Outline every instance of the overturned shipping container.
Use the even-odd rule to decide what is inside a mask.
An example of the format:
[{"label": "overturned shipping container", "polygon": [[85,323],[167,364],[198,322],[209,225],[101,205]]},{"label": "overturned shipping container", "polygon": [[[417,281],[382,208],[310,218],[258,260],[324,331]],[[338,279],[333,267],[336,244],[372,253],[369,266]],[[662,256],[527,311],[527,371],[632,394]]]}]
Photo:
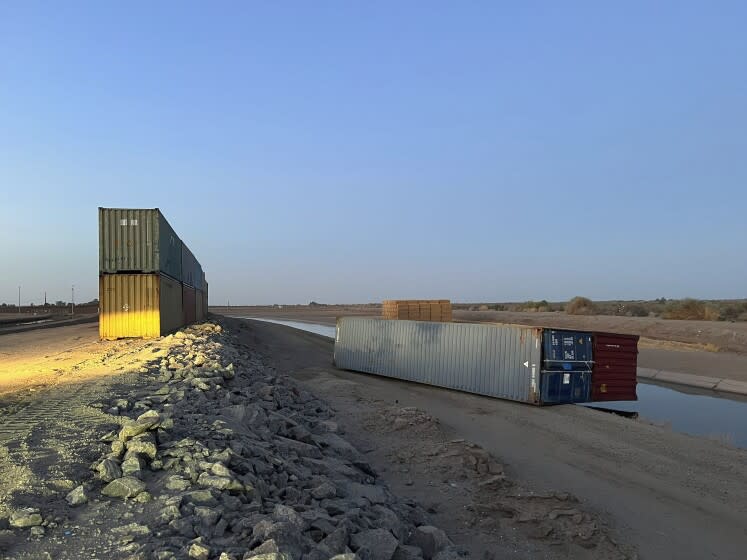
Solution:
[{"label": "overturned shipping container", "polygon": [[182,281],[182,242],[171,227],[159,209],[133,209],[99,208],[99,266],[100,274],[130,273],[163,273],[177,280]]},{"label": "overturned shipping container", "polygon": [[592,372],[592,401],[622,401],[637,400],[637,376],[638,336],[608,333],[593,333],[594,366]]},{"label": "overturned shipping container", "polygon": [[132,337],[152,338],[164,335],[177,329],[183,324],[182,295],[182,286],[178,281],[161,274],[108,274],[100,276],[99,296],[100,308],[99,330],[101,339],[112,339]]},{"label": "overturned shipping container", "polygon": [[[579,369],[575,354],[573,360],[545,361],[546,337],[563,335],[564,331],[530,327],[485,324],[429,322],[346,317],[338,319],[333,362],[339,368],[385,376],[495,397],[540,405],[590,401],[591,356],[583,355],[588,369]],[[588,333],[568,332],[569,336],[587,341]],[[547,370],[545,365],[559,366],[559,370]],[[566,369],[563,363],[574,366]]]}]

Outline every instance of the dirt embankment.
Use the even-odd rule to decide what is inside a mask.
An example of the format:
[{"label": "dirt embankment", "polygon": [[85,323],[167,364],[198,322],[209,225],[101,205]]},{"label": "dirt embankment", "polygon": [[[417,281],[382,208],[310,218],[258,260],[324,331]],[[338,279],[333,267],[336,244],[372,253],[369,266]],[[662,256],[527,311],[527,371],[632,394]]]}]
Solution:
[{"label": "dirt embankment", "polygon": [[[747,322],[735,322],[666,320],[658,318],[591,315],[569,315],[562,313],[453,310],[454,321],[508,323],[571,329],[636,334],[648,340],[641,341],[643,346],[676,350],[721,351],[747,354]],[[229,308],[211,307],[211,312],[229,316],[251,316],[333,324],[337,316],[381,316],[381,305],[331,305],[327,306],[284,306],[280,307],[264,306],[233,307]]]},{"label": "dirt embankment", "polygon": [[[347,426],[349,439],[359,447],[396,493],[425,504],[435,522],[472,551],[492,550],[498,558],[582,558],[575,540],[563,540],[564,528],[545,524],[560,514],[544,507],[558,508],[558,499],[568,494],[579,498],[558,509],[578,510],[591,516],[611,541],[636,546],[640,558],[739,559],[747,543],[743,520],[747,514],[747,452],[719,442],[672,432],[669,428],[574,406],[536,407],[386,378],[338,370],[331,365],[332,341],[310,333],[267,323],[249,322],[242,332],[242,339],[268,356],[280,372],[286,372],[326,398],[335,407],[339,424]],[[491,467],[467,457],[473,451],[488,454],[502,469],[507,480],[491,488]],[[605,556],[598,548],[588,551],[592,558]]]},{"label": "dirt embankment", "polygon": [[670,341],[682,343],[686,346],[673,344],[671,349],[687,349],[747,353],[747,322],[688,321],[641,317],[568,315],[564,313],[540,313],[489,311],[454,311],[454,319],[465,321],[511,323],[581,330],[588,330],[634,334],[658,341]]}]

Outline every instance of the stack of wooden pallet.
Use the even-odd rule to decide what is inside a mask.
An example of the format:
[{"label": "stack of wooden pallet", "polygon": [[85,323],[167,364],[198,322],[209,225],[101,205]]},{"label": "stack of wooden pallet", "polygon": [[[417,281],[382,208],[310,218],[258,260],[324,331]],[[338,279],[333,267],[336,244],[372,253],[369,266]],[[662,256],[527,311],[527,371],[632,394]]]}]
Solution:
[{"label": "stack of wooden pallet", "polygon": [[452,319],[452,310],[450,300],[384,300],[382,314],[384,319],[416,320],[427,321],[450,322]]}]

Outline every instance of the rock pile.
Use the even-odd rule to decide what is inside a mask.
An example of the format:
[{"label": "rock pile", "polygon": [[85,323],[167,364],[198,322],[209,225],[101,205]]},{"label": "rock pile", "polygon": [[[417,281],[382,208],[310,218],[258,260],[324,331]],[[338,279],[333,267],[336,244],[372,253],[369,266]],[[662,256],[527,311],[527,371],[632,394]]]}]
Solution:
[{"label": "rock pile", "polygon": [[[114,398],[107,404],[109,413],[124,416],[123,428],[104,437],[110,450],[92,465],[97,482],[76,488],[67,497],[69,504],[83,508],[93,493],[137,507],[137,522],[122,526],[132,558],[246,559],[268,560],[303,559],[443,560],[461,555],[442,531],[429,525],[420,506],[393,496],[358,450],[344,439],[328,404],[268,368],[251,349],[243,347],[217,324],[203,324],[183,330],[164,340],[168,352],[157,366],[157,383],[145,393],[127,398]],[[32,513],[24,525],[37,522]]]}]

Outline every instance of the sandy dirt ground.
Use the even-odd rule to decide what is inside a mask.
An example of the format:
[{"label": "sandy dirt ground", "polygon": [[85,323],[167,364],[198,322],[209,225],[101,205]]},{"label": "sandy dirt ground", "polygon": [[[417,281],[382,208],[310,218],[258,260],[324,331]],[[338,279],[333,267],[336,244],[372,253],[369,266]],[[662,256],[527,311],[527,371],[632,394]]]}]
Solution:
[{"label": "sandy dirt ground", "polygon": [[[555,313],[531,313],[454,311],[455,320],[524,324],[562,328],[638,334],[643,337],[639,344],[639,367],[742,381],[747,381],[747,323],[733,323],[694,321],[677,321],[654,319],[605,316],[571,316]],[[337,316],[378,316],[379,309],[375,307],[332,306],[328,308],[314,308],[304,307],[279,309],[255,307],[224,309],[225,314],[231,316],[250,316],[334,325]],[[716,348],[731,348],[739,351],[715,351]]]},{"label": "sandy dirt ground", "polygon": [[10,334],[0,336],[0,395],[28,388],[39,388],[84,381],[91,378],[110,375],[134,367],[150,357],[146,349],[151,345],[146,341],[99,341],[97,322]]},{"label": "sandy dirt ground", "polygon": [[[476,549],[493,547],[509,558],[576,557],[576,552],[554,542],[553,533],[535,516],[510,513],[513,507],[502,492],[485,493],[459,470],[450,470],[446,441],[463,440],[477,444],[500,463],[519,494],[539,495],[538,502],[567,492],[581,500],[567,507],[592,515],[602,527],[609,527],[612,540],[637,548],[640,558],[662,559],[743,558],[747,543],[747,452],[717,442],[675,433],[668,429],[575,406],[541,408],[340,370],[331,366],[332,342],[322,337],[278,325],[248,321],[245,340],[273,358],[277,368],[294,376],[327,398],[350,429],[349,438],[368,448],[370,459],[396,491],[429,503],[439,524]],[[395,410],[419,410],[429,421],[416,414],[402,427]],[[481,507],[486,501],[492,509],[488,514]],[[512,534],[522,534],[520,541],[512,540]]]},{"label": "sandy dirt ground", "polygon": [[87,472],[103,423],[111,423],[100,410],[89,405],[122,384],[136,386],[138,373],[143,364],[158,357],[159,345],[153,341],[134,340],[107,342],[98,341],[98,325],[90,323],[0,336],[0,482],[0,516],[8,513],[11,497],[15,496],[16,504],[32,503],[39,499],[23,494],[33,487],[37,495],[52,496],[71,489],[74,481]]}]

